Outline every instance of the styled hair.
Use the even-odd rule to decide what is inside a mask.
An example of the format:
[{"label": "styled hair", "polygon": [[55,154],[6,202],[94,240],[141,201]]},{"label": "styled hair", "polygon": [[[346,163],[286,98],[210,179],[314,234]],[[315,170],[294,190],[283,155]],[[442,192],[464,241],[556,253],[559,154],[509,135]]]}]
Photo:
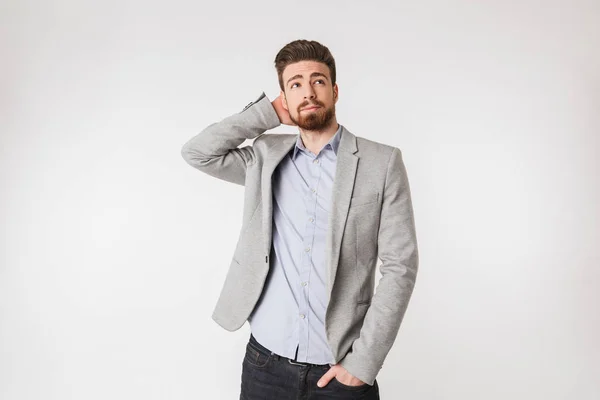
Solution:
[{"label": "styled hair", "polygon": [[284,86],[282,74],[285,68],[291,64],[302,61],[314,61],[323,63],[327,65],[329,69],[331,78],[331,86],[335,85],[336,81],[336,70],[334,58],[328,48],[316,41],[311,41],[300,39],[291,42],[284,46],[277,54],[275,58],[275,67],[277,71],[280,88],[284,92]]}]

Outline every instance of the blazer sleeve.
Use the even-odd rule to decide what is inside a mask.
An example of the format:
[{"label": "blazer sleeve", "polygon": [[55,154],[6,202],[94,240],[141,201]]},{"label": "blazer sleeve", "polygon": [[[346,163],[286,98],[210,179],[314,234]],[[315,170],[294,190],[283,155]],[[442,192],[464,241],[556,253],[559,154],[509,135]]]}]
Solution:
[{"label": "blazer sleeve", "polygon": [[263,92],[257,100],[248,104],[243,110],[208,126],[185,143],[181,150],[181,155],[188,164],[195,168],[216,178],[244,186],[247,166],[255,162],[255,154],[252,146],[238,147],[247,139],[254,139],[268,130],[280,126],[280,120],[268,97]]},{"label": "blazer sleeve", "polygon": [[394,342],[414,288],[418,267],[418,252],[413,211],[408,178],[399,148],[394,148],[388,164],[378,235],[378,255],[382,262],[380,269],[382,275],[365,317],[359,338],[354,341],[351,350],[339,363],[354,376],[367,383],[373,385],[386,357]]}]

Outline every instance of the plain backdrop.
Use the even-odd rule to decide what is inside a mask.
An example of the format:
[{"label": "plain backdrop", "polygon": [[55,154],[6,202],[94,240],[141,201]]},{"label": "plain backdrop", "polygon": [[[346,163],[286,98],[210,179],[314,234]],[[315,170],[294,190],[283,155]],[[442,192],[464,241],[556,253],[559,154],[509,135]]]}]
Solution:
[{"label": "plain backdrop", "polygon": [[[0,2],[0,400],[190,399],[237,399],[239,392],[242,359],[249,334],[248,325],[230,334],[210,319],[241,227],[243,187],[216,180],[188,166],[180,155],[181,146],[204,127],[238,111],[264,91],[271,100],[280,94],[273,62],[278,49],[300,37],[328,45],[336,60],[340,99],[337,105],[337,120],[357,135],[401,148],[411,185],[420,254],[420,269],[414,293],[397,339],[378,377],[382,399],[442,400],[567,399],[600,399],[600,161],[600,4],[597,0],[360,2],[336,1],[279,2],[275,1],[4,1]],[[296,133],[296,127],[282,126],[272,131]]]}]

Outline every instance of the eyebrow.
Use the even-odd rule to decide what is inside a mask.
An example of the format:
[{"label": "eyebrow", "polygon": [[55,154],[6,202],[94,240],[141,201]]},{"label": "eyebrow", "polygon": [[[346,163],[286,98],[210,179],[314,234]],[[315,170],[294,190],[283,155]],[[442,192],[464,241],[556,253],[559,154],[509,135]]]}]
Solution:
[{"label": "eyebrow", "polygon": [[[312,78],[318,76],[325,78],[327,81],[327,77],[325,74],[318,72],[313,72],[312,74],[311,72],[310,78]],[[304,77],[300,74],[297,74],[287,80],[286,85],[290,83],[289,82],[295,79],[301,78]]]}]

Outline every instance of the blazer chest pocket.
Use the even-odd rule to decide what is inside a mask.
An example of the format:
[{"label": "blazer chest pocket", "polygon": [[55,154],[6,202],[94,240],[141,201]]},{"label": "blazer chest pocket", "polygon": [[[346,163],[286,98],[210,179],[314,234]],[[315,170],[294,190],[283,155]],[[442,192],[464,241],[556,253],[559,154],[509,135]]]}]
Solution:
[{"label": "blazer chest pocket", "polygon": [[359,195],[352,197],[350,203],[350,207],[360,206],[361,205],[365,205],[378,202],[379,193],[378,192],[376,193],[372,193],[363,195]]}]

